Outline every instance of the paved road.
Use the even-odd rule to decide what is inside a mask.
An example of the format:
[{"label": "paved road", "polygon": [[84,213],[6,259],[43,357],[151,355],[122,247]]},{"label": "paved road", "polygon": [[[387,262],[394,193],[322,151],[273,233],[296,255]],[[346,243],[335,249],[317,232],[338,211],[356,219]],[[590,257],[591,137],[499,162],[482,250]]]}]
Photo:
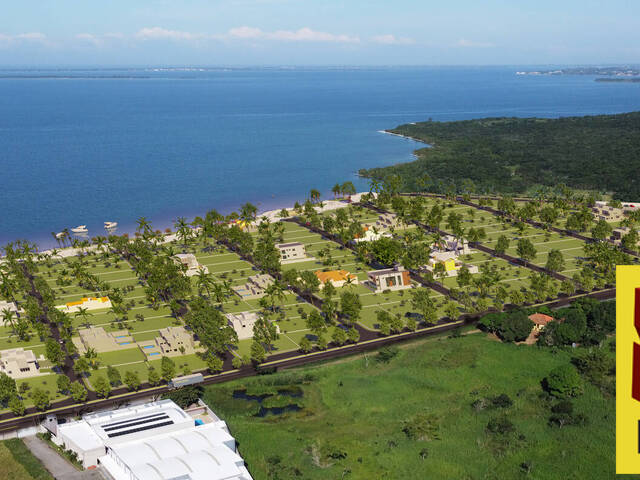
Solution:
[{"label": "paved road", "polygon": [[34,456],[38,458],[49,472],[53,475],[56,480],[104,480],[105,477],[101,474],[99,470],[85,471],[79,471],[65,459],[62,457],[45,442],[36,436],[22,438],[26,446],[30,449]]}]

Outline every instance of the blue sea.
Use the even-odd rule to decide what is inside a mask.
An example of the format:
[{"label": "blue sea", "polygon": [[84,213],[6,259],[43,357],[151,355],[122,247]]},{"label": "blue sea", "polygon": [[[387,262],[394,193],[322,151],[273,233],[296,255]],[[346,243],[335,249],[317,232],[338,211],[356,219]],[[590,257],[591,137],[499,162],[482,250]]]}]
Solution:
[{"label": "blue sea", "polygon": [[51,233],[86,223],[92,236],[103,234],[103,221],[118,221],[122,232],[131,231],[138,217],[144,216],[160,229],[169,226],[179,215],[189,218],[215,208],[226,214],[248,200],[262,211],[304,200],[310,189],[317,188],[330,198],[330,189],[336,182],[353,181],[359,189],[367,189],[367,182],[355,176],[359,168],[388,165],[411,160],[417,143],[378,132],[399,124],[430,119],[443,121],[494,116],[532,116],[551,117],[624,112],[640,109],[640,84],[595,82],[590,76],[518,76],[514,73],[527,67],[336,68],[236,68],[0,69],[0,244],[20,237],[35,241],[44,247],[54,245]]}]

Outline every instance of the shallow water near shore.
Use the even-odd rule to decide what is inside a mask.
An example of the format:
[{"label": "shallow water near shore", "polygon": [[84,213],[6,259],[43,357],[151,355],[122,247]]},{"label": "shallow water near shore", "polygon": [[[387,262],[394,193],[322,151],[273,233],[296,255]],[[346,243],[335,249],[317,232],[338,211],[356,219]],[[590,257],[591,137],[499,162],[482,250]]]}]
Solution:
[{"label": "shallow water near shore", "polygon": [[91,236],[104,234],[103,221],[119,221],[118,233],[131,232],[137,218],[144,215],[158,228],[166,228],[179,216],[192,217],[213,208],[227,213],[248,200],[258,205],[261,211],[302,201],[311,187],[321,190],[326,198],[331,198],[330,188],[337,182],[352,180],[360,191],[366,189],[367,182],[355,176],[358,169],[410,161],[417,142],[378,132],[402,123],[431,119],[444,121],[492,116],[536,116],[549,117],[622,112],[640,109],[640,84],[595,82],[590,76],[515,76],[522,67],[430,68],[207,68],[191,71],[168,69],[0,70],[0,167],[4,181],[0,196],[0,243],[22,238],[38,241],[42,247],[55,245],[50,233],[85,224]]}]

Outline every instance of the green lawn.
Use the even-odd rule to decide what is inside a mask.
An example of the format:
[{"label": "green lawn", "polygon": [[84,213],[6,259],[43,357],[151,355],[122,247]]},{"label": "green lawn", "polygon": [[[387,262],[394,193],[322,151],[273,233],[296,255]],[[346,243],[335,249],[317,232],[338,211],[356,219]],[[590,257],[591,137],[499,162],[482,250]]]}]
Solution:
[{"label": "green lawn", "polygon": [[[558,428],[548,426],[549,404],[542,394],[540,381],[553,367],[568,363],[573,351],[558,351],[496,342],[480,333],[456,339],[440,338],[423,340],[406,346],[389,364],[377,362],[375,354],[258,377],[206,387],[204,399],[228,424],[255,479],[295,478],[316,479],[339,478],[368,479],[422,478],[453,479],[510,479],[515,478],[558,479],[613,478],[615,471],[614,433],[615,401],[587,383],[585,393],[574,401],[576,411],[589,417],[587,426]],[[286,385],[300,385],[305,395],[290,401],[304,407],[302,411],[281,416],[255,417],[258,403],[232,398],[232,391],[241,388],[272,392]],[[420,413],[432,415],[439,439],[425,441],[413,440],[403,433],[403,422]],[[476,411],[470,406],[475,399],[508,394],[515,404],[505,409]],[[517,430],[507,439],[488,434],[485,429],[489,420],[504,413]],[[520,470],[523,462],[531,466],[529,477]]]},{"label": "green lawn", "polygon": [[53,478],[46,470],[37,458],[36,459],[20,439],[10,439],[0,442],[0,478],[7,480],[53,480]]}]

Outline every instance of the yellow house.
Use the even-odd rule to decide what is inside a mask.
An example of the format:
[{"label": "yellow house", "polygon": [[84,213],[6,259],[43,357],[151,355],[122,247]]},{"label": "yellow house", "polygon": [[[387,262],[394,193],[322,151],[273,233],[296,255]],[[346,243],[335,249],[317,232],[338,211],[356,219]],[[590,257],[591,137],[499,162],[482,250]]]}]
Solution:
[{"label": "yellow house", "polygon": [[456,263],[454,259],[448,259],[442,262],[445,268],[445,271],[448,272],[454,271],[458,268],[456,268]]}]

